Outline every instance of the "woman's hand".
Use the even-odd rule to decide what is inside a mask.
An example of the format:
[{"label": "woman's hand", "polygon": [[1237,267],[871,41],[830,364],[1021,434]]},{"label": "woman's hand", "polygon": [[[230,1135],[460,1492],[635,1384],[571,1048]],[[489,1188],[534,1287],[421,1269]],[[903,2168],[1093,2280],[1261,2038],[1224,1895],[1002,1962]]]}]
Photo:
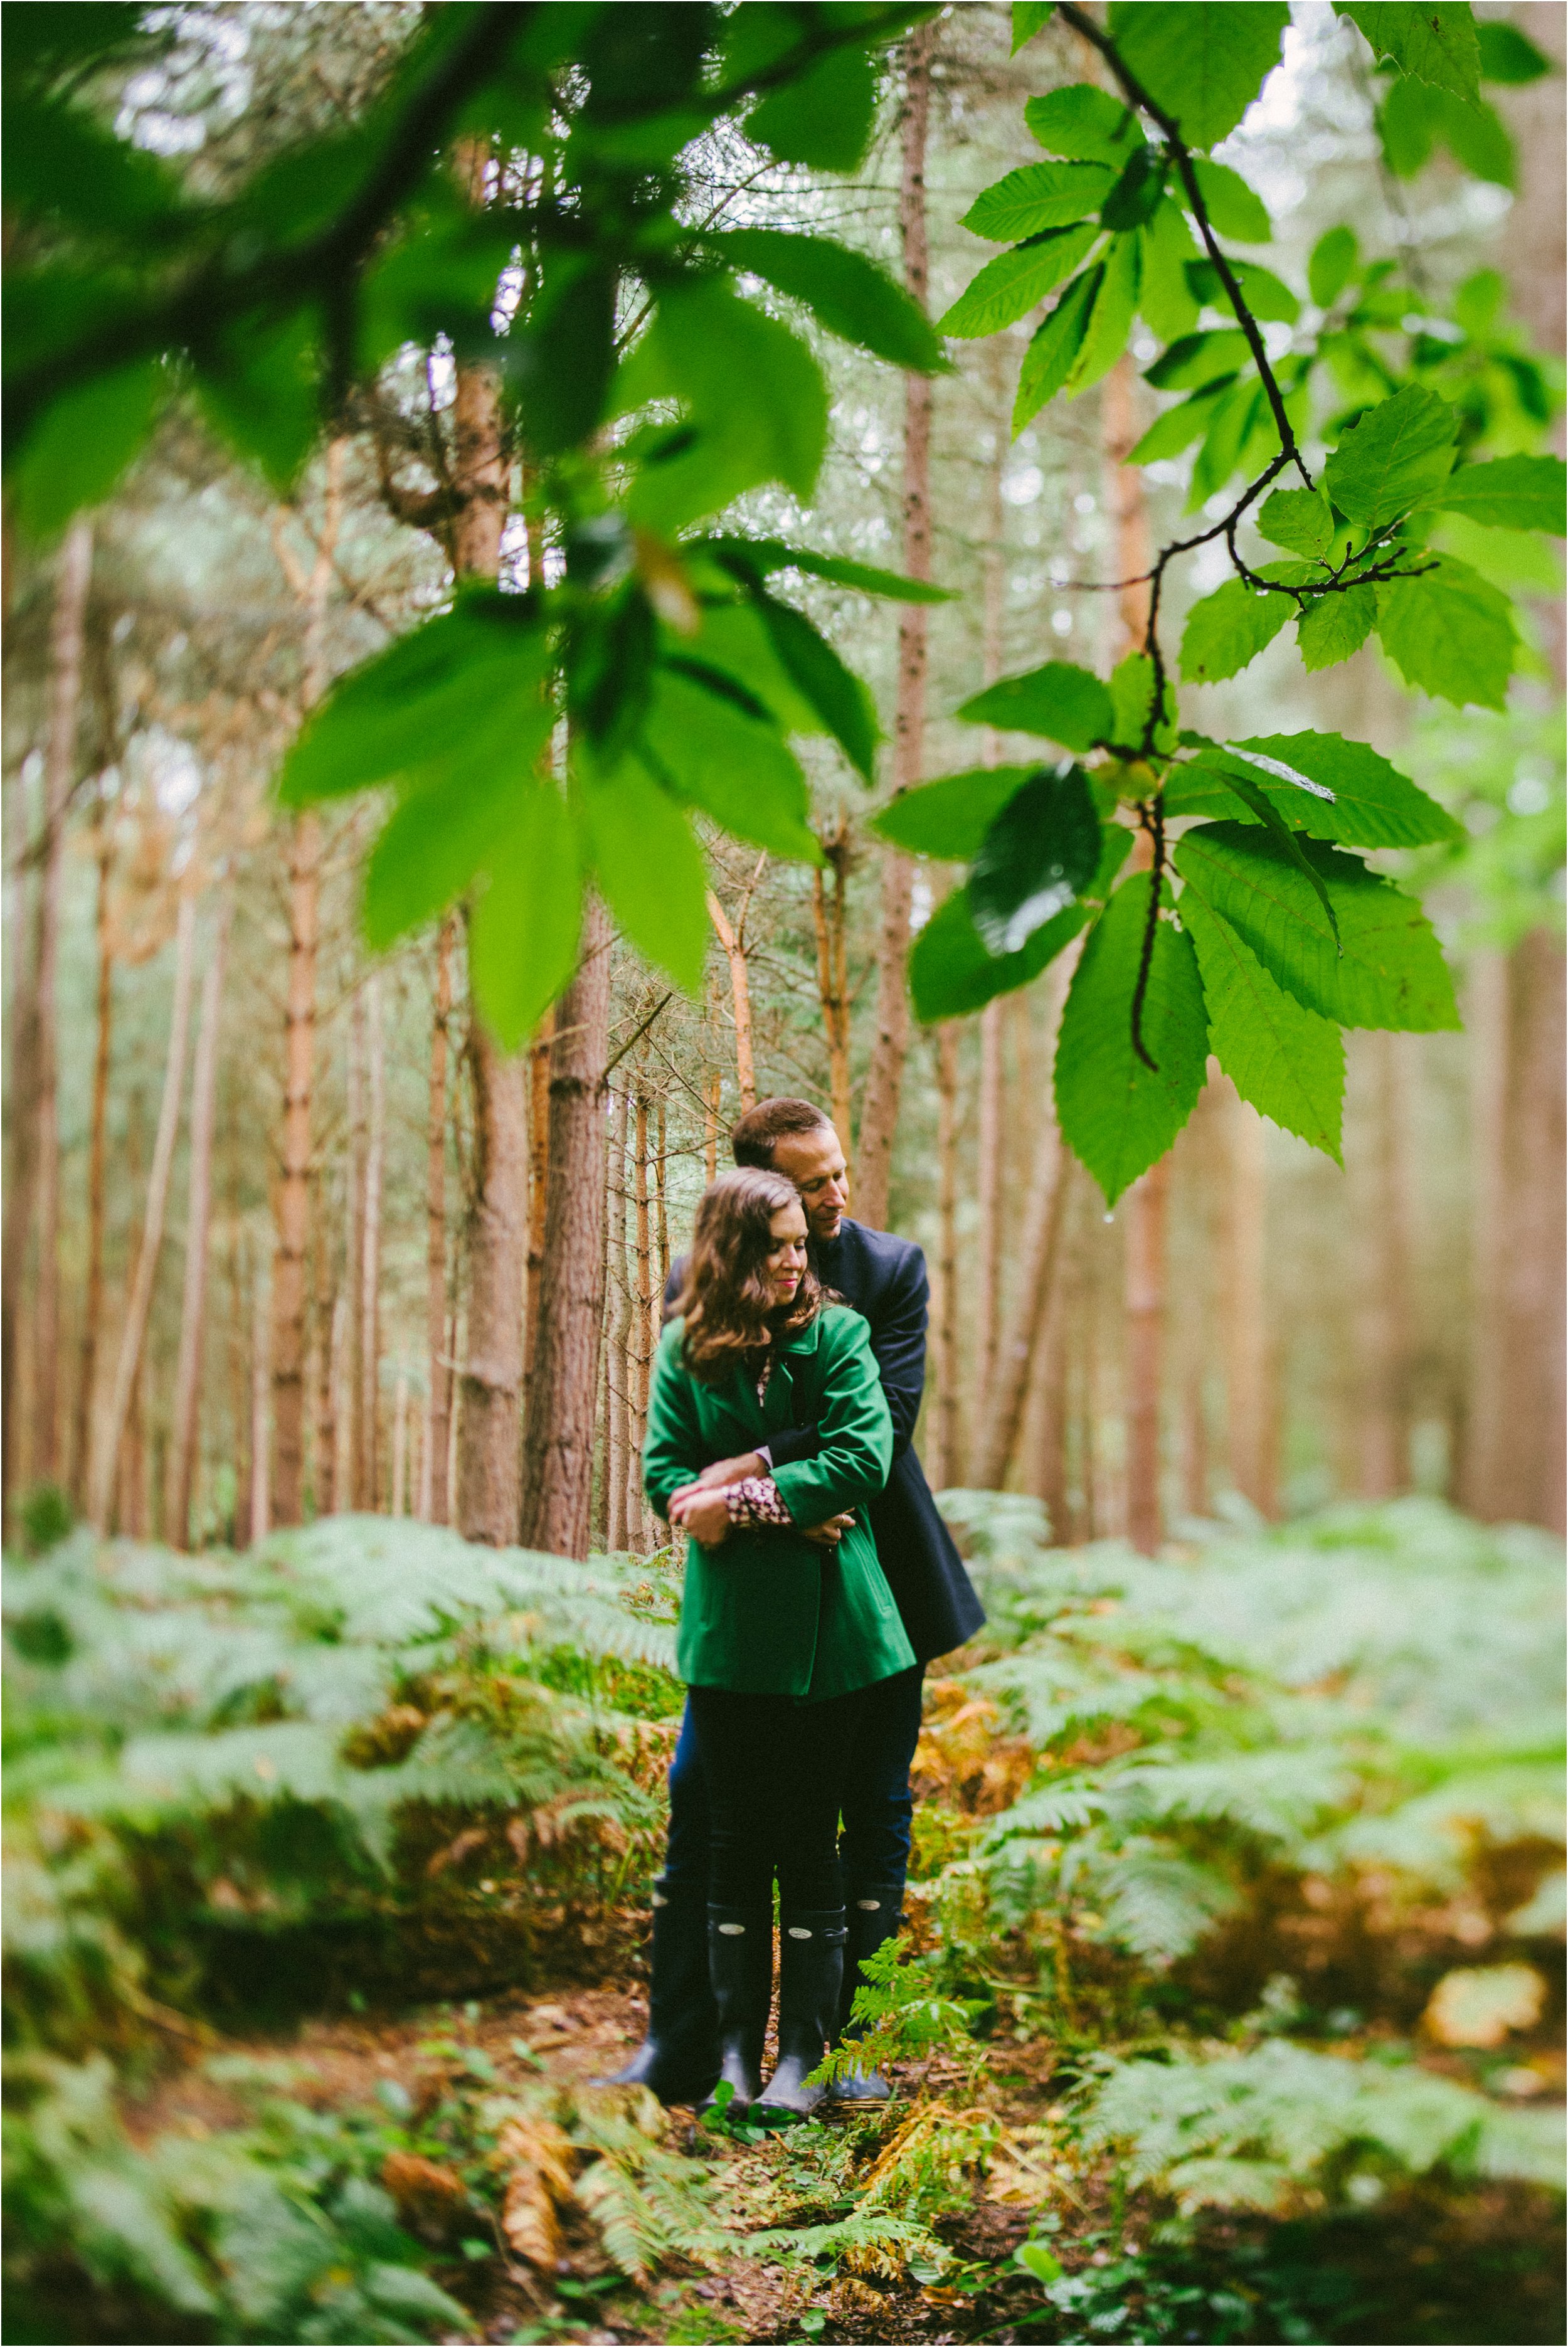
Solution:
[{"label": "woman's hand", "polygon": [[732,1528],[726,1496],[723,1490],[687,1485],[672,1495],[670,1504],[670,1521],[705,1548],[716,1548],[727,1538]]}]

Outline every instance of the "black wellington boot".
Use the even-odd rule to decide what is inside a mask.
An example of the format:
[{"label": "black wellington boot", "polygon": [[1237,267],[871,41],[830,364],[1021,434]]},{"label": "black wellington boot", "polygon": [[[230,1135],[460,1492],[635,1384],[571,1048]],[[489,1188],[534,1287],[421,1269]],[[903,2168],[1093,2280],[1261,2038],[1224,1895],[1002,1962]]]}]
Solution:
[{"label": "black wellington boot", "polygon": [[597,2086],[645,2086],[665,2105],[698,2105],[713,2086],[719,2072],[717,2014],[710,1983],[706,1901],[704,1892],[667,1894],[655,1890],[653,1899],[649,2025],[645,2039],[628,2065],[611,2077],[592,2081]]},{"label": "black wellington boot", "polygon": [[835,2028],[844,1967],[846,1932],[844,1908],[828,1911],[784,1911],[781,1920],[781,1970],[777,2066],[766,2090],[752,2109],[754,2125],[780,2127],[808,2117],[825,2099],[826,2088],[804,2082],[821,2063]]},{"label": "black wellington boot", "polygon": [[[851,2023],[850,2015],[856,1991],[861,1984],[860,1964],[897,1933],[902,1921],[901,1887],[896,1886],[851,1893],[846,1909],[847,1934],[837,2034],[841,2043],[863,2034],[863,2025]],[[890,2099],[890,2084],[878,2071],[871,2070],[840,2075],[829,2091],[837,2103],[878,2103]]]},{"label": "black wellington boot", "polygon": [[[771,1910],[710,1905],[706,1910],[709,1971],[717,2017],[718,2084],[728,2083],[733,2089],[725,2117],[743,2118],[760,2094],[762,2061],[772,1998],[773,1971],[773,1922]],[[704,2109],[712,2107],[710,2095]]]}]

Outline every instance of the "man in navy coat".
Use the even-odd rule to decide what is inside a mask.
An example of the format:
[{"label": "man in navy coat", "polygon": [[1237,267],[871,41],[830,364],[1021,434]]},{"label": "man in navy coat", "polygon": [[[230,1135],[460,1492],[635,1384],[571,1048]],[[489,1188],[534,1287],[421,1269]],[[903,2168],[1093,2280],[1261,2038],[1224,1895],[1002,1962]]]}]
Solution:
[{"label": "man in navy coat", "polygon": [[[794,1182],[806,1212],[812,1264],[821,1281],[866,1317],[893,1423],[895,1449],[887,1486],[867,1509],[881,1563],[917,1655],[916,1666],[876,1686],[855,1756],[840,1839],[849,1931],[841,2022],[846,2020],[861,1963],[897,1930],[909,1856],[912,1811],[909,1774],[920,1723],[925,1663],[962,1645],[985,1619],[982,1605],[935,1504],[912,1442],[924,1388],[928,1286],[923,1251],[913,1243],[856,1223],[846,1216],[846,1168],[835,1130],[820,1110],[805,1101],[779,1098],[763,1102],[741,1119],[731,1136],[735,1163],[773,1168]],[[696,2102],[717,2075],[714,2013],[708,1982],[706,1919],[708,1818],[705,1792],[689,1729],[684,1727],[670,1771],[671,1820],[665,1869],[654,1891],[652,1972],[648,2038],[615,2083],[644,2083],[666,2103]],[[775,1434],[766,1450],[710,1466],[701,1481],[725,1484],[812,1454],[818,1441],[815,1428]],[[887,2086],[874,2076],[843,2081],[835,2091],[845,2099],[882,2097]],[[684,1263],[673,1266],[664,1298],[667,1317],[682,1286]],[[831,1544],[839,1534],[828,1525],[816,1535]]]}]

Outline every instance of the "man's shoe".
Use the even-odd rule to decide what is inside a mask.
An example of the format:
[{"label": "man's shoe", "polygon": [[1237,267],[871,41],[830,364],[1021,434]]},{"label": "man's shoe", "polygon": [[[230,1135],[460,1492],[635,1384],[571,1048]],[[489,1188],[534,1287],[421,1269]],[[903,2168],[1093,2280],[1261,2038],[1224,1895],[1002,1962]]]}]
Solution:
[{"label": "man's shoe", "polygon": [[843,1977],[846,1931],[844,1909],[784,1911],[781,1921],[781,1974],[778,2036],[779,2058],[773,2078],[751,2112],[754,2125],[782,2127],[810,2116],[825,2100],[826,2088],[805,2083],[821,2064],[835,2029]]},{"label": "man's shoe", "polygon": [[[859,1895],[851,1894],[846,1911],[847,1936],[839,2012],[838,2042],[852,2044],[865,2025],[854,2024],[850,2018],[856,1990],[862,1984],[861,1963],[897,1933],[902,1921],[901,1886]],[[835,2102],[849,2104],[882,2103],[891,2098],[891,2086],[884,2075],[875,2069],[842,2074],[835,2079],[829,2091]]]},{"label": "man's shoe", "polygon": [[[769,1908],[752,1910],[710,1905],[706,1910],[709,1973],[717,2016],[717,2084],[733,2089],[723,2116],[739,2119],[745,2116],[760,2094],[762,2061],[772,1998],[773,1925]],[[714,2107],[712,2094],[702,2106],[704,2114]]]},{"label": "man's shoe", "polygon": [[672,1896],[656,1890],[653,1894],[649,2025],[646,2037],[629,2063],[611,2077],[593,2080],[595,2086],[645,2086],[665,2105],[697,2105],[709,2093],[719,2074],[717,2020],[709,1973],[706,1899],[678,1891]]}]

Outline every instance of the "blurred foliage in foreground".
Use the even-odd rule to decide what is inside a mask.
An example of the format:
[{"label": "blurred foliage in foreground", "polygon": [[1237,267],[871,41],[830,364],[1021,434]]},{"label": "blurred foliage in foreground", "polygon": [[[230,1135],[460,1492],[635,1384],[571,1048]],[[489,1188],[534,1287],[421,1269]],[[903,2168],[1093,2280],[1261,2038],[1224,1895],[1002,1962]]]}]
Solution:
[{"label": "blurred foliage in foreground", "polygon": [[[310,2108],[293,2067],[227,2052],[215,2034],[344,2003],[388,2004],[624,1973],[662,1825],[661,1778],[681,1694],[667,1670],[673,1585],[662,1566],[490,1553],[406,1522],[339,1519],[237,1558],[66,1539],[8,1576],[6,1838],[8,2314],[12,2337],[354,2341],[484,2335],[496,2273],[514,2270],[563,2298],[542,2336],[595,2328],[591,2301],[558,2280],[563,2226],[591,2239],[621,2335],[733,2337],[696,2302],[670,2317],[680,2277],[787,2256],[806,2335],[915,2336],[1008,2328],[1050,2339],[1460,2339],[1470,2266],[1507,2299],[1525,2270],[1501,2238],[1562,2176],[1551,2032],[1561,1917],[1560,1552],[1541,1534],[1477,1527],[1428,1501],[1334,1512],[1276,1531],[1219,1528],[1157,1563],[1114,1545],[1050,1551],[1032,1502],[958,1492],[947,1498],[992,1610],[987,1637],[929,1689],[908,1961],[888,1971],[873,2015],[901,2088],[890,2113],[765,2145],[737,2130],[692,2158],[651,2106],[567,2092],[525,2063],[519,2084],[455,2033],[419,2050],[446,2066],[434,2103],[386,2079],[370,2108]],[[138,2135],[124,2095],[165,2067],[171,2045],[241,2106],[244,2125]],[[1444,2258],[1447,2312],[1421,2312],[1427,2253]],[[1500,2301],[1491,2337],[1552,2336]]]}]

